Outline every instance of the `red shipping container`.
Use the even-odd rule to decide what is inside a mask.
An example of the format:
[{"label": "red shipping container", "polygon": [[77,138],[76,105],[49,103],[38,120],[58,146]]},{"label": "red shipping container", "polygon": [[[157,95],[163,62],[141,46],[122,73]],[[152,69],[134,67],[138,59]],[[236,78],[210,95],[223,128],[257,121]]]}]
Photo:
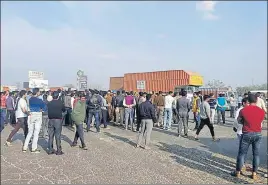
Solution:
[{"label": "red shipping container", "polygon": [[[201,76],[195,73],[189,72],[187,72],[183,70],[171,70],[169,71],[148,72],[142,73],[128,73],[124,75],[124,90],[129,91],[156,91],[154,92],[161,91],[166,92],[170,91],[174,91],[174,88],[177,86],[191,85],[193,83],[198,83],[195,81],[200,80]],[[144,82],[144,89],[138,89],[137,86],[138,81],[140,81]],[[198,79],[196,78],[199,77]]]}]

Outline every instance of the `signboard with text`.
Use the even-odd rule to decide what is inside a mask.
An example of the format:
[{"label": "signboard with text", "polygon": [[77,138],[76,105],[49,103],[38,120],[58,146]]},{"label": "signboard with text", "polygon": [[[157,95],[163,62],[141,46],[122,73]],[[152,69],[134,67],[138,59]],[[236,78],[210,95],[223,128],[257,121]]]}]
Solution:
[{"label": "signboard with text", "polygon": [[34,71],[29,71],[28,74],[29,81],[31,79],[36,79],[43,80],[44,78],[44,72]]},{"label": "signboard with text", "polygon": [[83,75],[77,78],[78,82],[78,89],[79,91],[83,91],[87,89],[87,76],[85,75]]},{"label": "signboard with text", "polygon": [[145,81],[137,81],[137,89],[140,90],[145,90]]},{"label": "signboard with text", "polygon": [[48,89],[48,80],[44,80],[34,79],[30,79],[29,82],[29,88],[37,88],[44,89]]}]

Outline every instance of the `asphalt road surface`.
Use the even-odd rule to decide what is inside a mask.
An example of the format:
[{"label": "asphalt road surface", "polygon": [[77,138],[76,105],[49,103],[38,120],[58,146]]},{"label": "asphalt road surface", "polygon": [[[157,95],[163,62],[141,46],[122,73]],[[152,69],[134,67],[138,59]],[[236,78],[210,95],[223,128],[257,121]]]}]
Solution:
[{"label": "asphalt road surface", "polygon": [[[175,124],[171,131],[164,131],[155,127],[152,134],[151,145],[151,150],[138,149],[134,147],[137,137],[137,133],[126,131],[121,128],[112,126],[98,134],[94,132],[85,133],[85,138],[88,149],[86,152],[78,148],[71,148],[70,145],[74,136],[74,132],[69,128],[64,127],[62,134],[62,146],[65,154],[61,156],[51,155],[46,154],[47,141],[44,139],[39,139],[40,154],[22,153],[22,147],[23,135],[22,130],[17,134],[11,147],[4,146],[5,141],[12,128],[11,126],[7,126],[1,135],[1,184],[70,184],[81,183],[86,184],[93,183],[131,184],[129,183],[142,184],[169,184],[174,183],[187,184],[202,183],[200,184],[259,183],[267,183],[267,179],[263,177],[267,172],[267,123],[264,124],[263,131],[263,138],[260,153],[261,160],[259,173],[260,178],[255,182],[248,177],[250,171],[239,179],[230,176],[229,174],[235,167],[235,159],[237,155],[238,142],[235,134],[232,130],[232,120],[228,119],[226,125],[222,126],[215,126],[215,133],[221,140],[218,142],[212,142],[207,126],[200,132],[200,141],[193,141],[194,131],[189,132],[189,139],[176,137],[177,129]],[[250,150],[248,156],[248,163],[251,164],[252,154]],[[194,124],[190,122],[190,128],[194,128]]]}]

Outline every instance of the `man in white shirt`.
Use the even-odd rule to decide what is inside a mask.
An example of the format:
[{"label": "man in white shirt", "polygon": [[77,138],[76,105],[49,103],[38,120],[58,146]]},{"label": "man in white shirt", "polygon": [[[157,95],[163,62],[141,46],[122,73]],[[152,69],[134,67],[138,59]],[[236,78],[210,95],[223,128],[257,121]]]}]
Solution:
[{"label": "man in white shirt", "polygon": [[28,133],[28,127],[27,120],[29,112],[28,111],[28,105],[26,99],[26,92],[25,90],[21,90],[19,94],[20,97],[17,102],[15,108],[15,113],[17,122],[14,128],[10,134],[7,140],[6,139],[6,144],[7,146],[11,146],[11,142],[14,135],[18,132],[20,128],[23,128],[24,132],[25,139]]},{"label": "man in white shirt", "polygon": [[242,136],[242,131],[243,125],[238,123],[237,119],[239,116],[240,111],[246,106],[249,105],[248,100],[247,98],[243,98],[241,104],[242,102],[242,106],[238,109],[236,113],[234,122],[233,129],[237,134],[239,140],[239,142]]},{"label": "man in white shirt", "polygon": [[261,97],[260,99],[261,93],[259,92],[256,93],[257,98],[257,102],[256,105],[262,109],[267,113],[267,109],[264,101]]},{"label": "man in white shirt", "polygon": [[168,130],[171,128],[172,116],[172,107],[174,99],[173,96],[172,98],[173,93],[174,92],[170,91],[167,96],[165,96],[164,114],[164,125],[163,129]]}]

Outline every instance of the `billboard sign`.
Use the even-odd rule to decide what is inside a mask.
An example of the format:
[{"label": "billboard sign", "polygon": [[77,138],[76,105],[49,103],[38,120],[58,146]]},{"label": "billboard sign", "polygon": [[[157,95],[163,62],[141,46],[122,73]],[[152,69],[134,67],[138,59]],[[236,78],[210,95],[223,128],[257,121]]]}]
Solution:
[{"label": "billboard sign", "polygon": [[145,81],[137,81],[137,89],[140,90],[145,90]]},{"label": "billboard sign", "polygon": [[29,71],[28,74],[28,78],[31,79],[36,79],[43,80],[44,78],[44,73],[43,72],[33,71]]},{"label": "billboard sign", "polygon": [[81,75],[83,76],[78,77],[78,89],[79,91],[83,91],[87,89],[87,76],[85,75]]},{"label": "billboard sign", "polygon": [[29,88],[35,88],[48,89],[48,80],[33,79],[30,79],[29,82]]}]

